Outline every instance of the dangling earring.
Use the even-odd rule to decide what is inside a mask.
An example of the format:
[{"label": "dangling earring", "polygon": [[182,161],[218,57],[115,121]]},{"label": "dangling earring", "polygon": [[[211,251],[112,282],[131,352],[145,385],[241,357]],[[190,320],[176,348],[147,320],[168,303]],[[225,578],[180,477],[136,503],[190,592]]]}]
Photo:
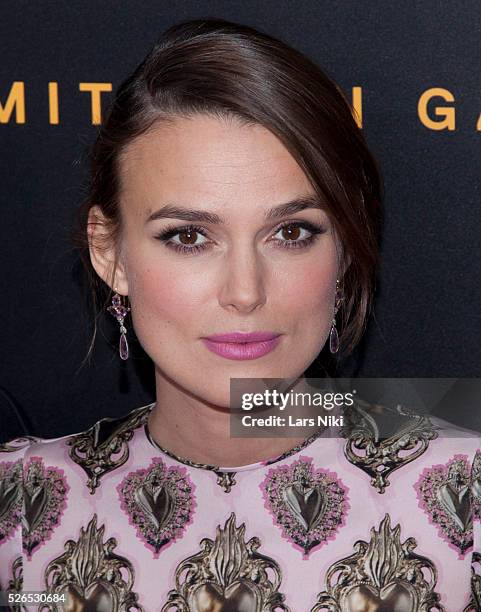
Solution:
[{"label": "dangling earring", "polygon": [[112,306],[107,307],[107,311],[111,313],[117,320],[120,324],[119,356],[123,360],[127,360],[129,356],[129,349],[126,334],[126,329],[124,325],[124,319],[130,309],[130,307],[123,305],[121,296],[117,293],[117,289],[113,288],[116,292],[112,298]]},{"label": "dangling earring", "polygon": [[330,352],[334,354],[338,352],[339,348],[339,339],[338,332],[336,326],[336,316],[340,306],[341,301],[344,299],[340,291],[339,280],[338,278],[336,281],[336,290],[335,305],[334,316],[332,320],[332,324],[329,336],[329,342]]}]

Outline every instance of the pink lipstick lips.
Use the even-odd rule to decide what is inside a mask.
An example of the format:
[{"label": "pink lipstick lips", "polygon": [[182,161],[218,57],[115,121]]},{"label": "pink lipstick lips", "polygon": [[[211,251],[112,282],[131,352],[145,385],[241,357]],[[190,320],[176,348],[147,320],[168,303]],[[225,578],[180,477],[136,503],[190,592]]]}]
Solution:
[{"label": "pink lipstick lips", "polygon": [[247,333],[241,332],[234,332],[223,334],[218,334],[202,338],[202,340],[207,348],[214,353],[227,359],[236,360],[241,360],[256,359],[270,352],[276,347],[280,340],[280,334],[273,332],[266,332],[260,331]]}]

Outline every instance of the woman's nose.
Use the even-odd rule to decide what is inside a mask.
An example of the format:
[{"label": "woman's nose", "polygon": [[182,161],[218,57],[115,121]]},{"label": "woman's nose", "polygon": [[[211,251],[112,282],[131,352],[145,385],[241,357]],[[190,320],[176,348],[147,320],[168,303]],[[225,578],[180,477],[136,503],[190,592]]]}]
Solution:
[{"label": "woman's nose", "polygon": [[240,312],[248,313],[265,303],[266,299],[264,277],[263,263],[260,256],[250,247],[239,247],[228,255],[220,282],[219,297],[219,302],[222,307],[234,308]]}]

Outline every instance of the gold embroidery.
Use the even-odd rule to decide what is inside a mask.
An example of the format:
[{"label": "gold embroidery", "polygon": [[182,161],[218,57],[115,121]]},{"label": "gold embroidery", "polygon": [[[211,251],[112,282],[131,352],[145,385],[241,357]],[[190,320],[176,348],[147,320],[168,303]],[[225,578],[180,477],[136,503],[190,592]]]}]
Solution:
[{"label": "gold embroidery", "polygon": [[132,439],[135,429],[144,424],[154,404],[139,408],[131,412],[121,419],[104,418],[99,421],[89,429],[68,439],[66,443],[70,446],[69,455],[73,461],[83,468],[88,477],[87,485],[91,494],[95,493],[96,488],[100,486],[100,479],[106,474],[122,466],[127,460],[129,456],[128,442]]},{"label": "gold embroidery", "polygon": [[[58,594],[67,596],[66,605],[61,607],[69,611],[90,609],[99,612],[129,612],[134,611],[143,612],[143,608],[137,603],[138,595],[132,591],[134,580],[134,568],[129,560],[114,553],[114,549],[117,545],[116,539],[112,537],[103,542],[105,525],[97,526],[97,517],[95,513],[86,528],[81,527],[78,541],[69,540],[64,544],[65,552],[49,563],[44,575],[46,589],[49,594]],[[57,612],[58,608],[56,604],[44,604],[38,612],[46,610]]]},{"label": "gold embroidery", "polygon": [[396,427],[396,431],[386,438],[382,438],[377,424],[373,416],[359,406],[353,406],[346,413],[347,424],[341,431],[341,435],[347,439],[344,449],[345,456],[350,463],[359,468],[371,477],[371,485],[377,489],[379,493],[384,493],[386,487],[390,485],[389,476],[394,472],[421,456],[428,449],[429,441],[439,437],[428,417],[419,415],[410,415],[400,414],[407,417],[400,426]]},{"label": "gold embroidery", "polygon": [[246,543],[244,538],[245,530],[245,523],[236,528],[236,516],[232,512],[223,529],[217,525],[215,542],[205,537],[200,543],[201,552],[195,554],[182,561],[177,568],[175,574],[176,588],[169,592],[167,602],[161,607],[161,612],[208,612],[214,610],[247,610],[254,612],[286,612],[290,610],[284,602],[285,596],[278,591],[281,581],[281,570],[276,561],[256,551],[262,545],[258,537],[253,537]]},{"label": "gold embroidery", "polygon": [[391,530],[389,514],[386,514],[377,531],[372,526],[370,542],[359,540],[354,544],[355,553],[332,564],[326,575],[326,590],[318,594],[316,603],[310,612],[353,612],[359,610],[376,610],[380,608],[388,610],[401,609],[405,612],[416,612],[420,610],[444,612],[444,607],[439,603],[440,597],[434,590],[437,582],[437,570],[430,560],[413,552],[417,545],[415,538],[409,538],[401,544],[399,524]]}]

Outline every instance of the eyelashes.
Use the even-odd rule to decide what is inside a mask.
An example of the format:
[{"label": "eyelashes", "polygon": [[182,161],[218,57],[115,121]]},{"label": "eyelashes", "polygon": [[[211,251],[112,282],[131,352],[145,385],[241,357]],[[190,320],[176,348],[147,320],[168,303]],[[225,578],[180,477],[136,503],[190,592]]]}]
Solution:
[{"label": "eyelashes", "polygon": [[[196,225],[191,224],[186,226],[178,227],[172,226],[165,229],[154,237],[162,242],[169,248],[177,252],[185,254],[194,254],[204,251],[212,246],[212,242],[207,239],[205,229]],[[274,230],[273,236],[285,230],[291,235],[287,238],[270,238],[280,248],[293,249],[307,248],[313,244],[321,234],[325,233],[327,230],[324,226],[304,221],[293,221],[284,223]],[[188,243],[178,241],[173,239],[178,236],[183,236],[187,238]],[[306,231],[310,234],[303,237],[302,230]],[[201,236],[204,240],[198,244],[197,240]],[[301,233],[296,231],[301,229]],[[302,237],[298,239],[300,233]]]}]

